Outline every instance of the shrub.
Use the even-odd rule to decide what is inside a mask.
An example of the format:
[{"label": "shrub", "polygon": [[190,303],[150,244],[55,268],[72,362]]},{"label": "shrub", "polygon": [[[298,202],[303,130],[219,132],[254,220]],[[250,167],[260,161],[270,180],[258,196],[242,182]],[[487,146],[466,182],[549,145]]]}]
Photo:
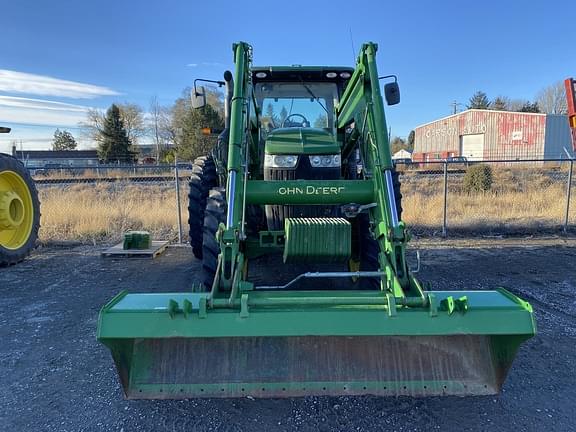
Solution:
[{"label": "shrub", "polygon": [[486,192],[491,190],[493,179],[492,169],[489,165],[472,165],[466,172],[463,182],[464,191],[468,193],[477,192]]}]

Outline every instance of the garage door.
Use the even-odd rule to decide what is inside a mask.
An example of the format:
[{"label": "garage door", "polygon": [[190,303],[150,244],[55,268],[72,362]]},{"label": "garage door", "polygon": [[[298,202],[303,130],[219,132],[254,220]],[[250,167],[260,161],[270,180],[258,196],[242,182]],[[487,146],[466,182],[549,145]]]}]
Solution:
[{"label": "garage door", "polygon": [[461,146],[460,144],[461,155],[466,157],[469,160],[483,160],[484,152],[484,134],[472,134],[470,135],[465,135],[461,136]]}]

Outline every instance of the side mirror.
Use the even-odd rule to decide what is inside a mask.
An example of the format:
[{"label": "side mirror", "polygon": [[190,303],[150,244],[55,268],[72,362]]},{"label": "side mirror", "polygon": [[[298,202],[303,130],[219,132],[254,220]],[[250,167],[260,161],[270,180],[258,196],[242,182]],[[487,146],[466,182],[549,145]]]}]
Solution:
[{"label": "side mirror", "polygon": [[388,105],[395,105],[399,103],[400,101],[400,93],[399,86],[397,82],[392,82],[390,83],[386,83],[384,87],[385,98]]},{"label": "side mirror", "polygon": [[204,87],[202,86],[198,86],[200,87],[195,87],[192,89],[191,96],[191,103],[193,108],[196,109],[202,108],[206,106],[206,92]]}]

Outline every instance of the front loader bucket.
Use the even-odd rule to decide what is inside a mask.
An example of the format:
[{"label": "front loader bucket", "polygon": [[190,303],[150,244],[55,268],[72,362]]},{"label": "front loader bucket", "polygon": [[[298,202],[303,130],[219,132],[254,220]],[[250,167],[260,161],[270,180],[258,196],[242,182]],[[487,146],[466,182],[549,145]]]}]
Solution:
[{"label": "front loader bucket", "polygon": [[[426,307],[393,307],[381,292],[253,292],[245,294],[240,308],[206,308],[205,293],[143,294],[120,294],[102,309],[99,320],[98,337],[111,351],[127,398],[243,397],[280,397],[318,395],[484,395],[497,393],[501,388],[519,345],[535,333],[531,306],[504,290],[475,292],[436,292]],[[467,309],[459,310],[446,306],[454,296],[467,298]]]}]

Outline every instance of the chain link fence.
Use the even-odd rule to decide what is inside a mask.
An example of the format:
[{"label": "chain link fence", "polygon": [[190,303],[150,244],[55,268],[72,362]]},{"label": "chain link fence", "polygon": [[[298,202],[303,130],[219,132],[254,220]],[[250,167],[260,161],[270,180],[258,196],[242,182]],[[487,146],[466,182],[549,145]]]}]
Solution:
[{"label": "chain link fence", "polygon": [[[501,235],[531,235],[576,232],[576,203],[574,197],[576,178],[573,161],[567,160],[532,161],[436,162],[397,164],[402,186],[403,202],[403,219],[416,236]],[[31,169],[31,173],[36,182],[42,206],[41,241],[75,240],[88,243],[117,242],[125,231],[143,229],[151,232],[154,238],[187,241],[187,226],[188,180],[192,172],[190,164],[154,166],[95,166],[68,168],[47,168]],[[468,191],[464,183],[468,171],[477,163],[490,167],[491,183],[488,191]]]},{"label": "chain link fence", "polygon": [[[404,214],[403,218],[416,235],[427,236],[442,235],[532,235],[573,231],[576,223],[576,205],[573,201],[574,179],[574,162],[570,160],[548,160],[508,161],[456,162],[441,161],[411,164],[398,164],[397,168],[401,173]],[[490,181],[487,190],[475,191],[466,186],[466,175],[475,164],[489,167]]]},{"label": "chain link fence", "polygon": [[147,230],[157,239],[183,240],[182,221],[186,222],[187,184],[192,167],[189,163],[176,165],[143,166],[97,166],[29,169],[36,183],[41,203],[41,221],[40,240],[47,241],[75,240],[94,244],[103,242],[118,241],[126,230]]}]

